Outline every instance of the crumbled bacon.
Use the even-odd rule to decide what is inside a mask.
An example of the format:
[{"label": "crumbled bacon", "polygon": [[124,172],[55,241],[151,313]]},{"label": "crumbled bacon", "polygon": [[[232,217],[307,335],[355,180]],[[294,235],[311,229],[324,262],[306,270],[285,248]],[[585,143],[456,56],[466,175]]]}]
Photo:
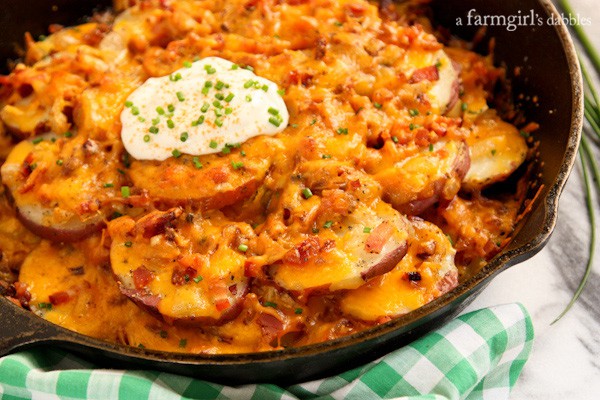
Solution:
[{"label": "crumbled bacon", "polygon": [[385,245],[392,235],[394,229],[392,225],[389,221],[384,221],[374,229],[369,235],[366,241],[365,246],[366,251],[373,253],[380,253]]},{"label": "crumbled bacon", "polygon": [[60,291],[55,293],[54,293],[49,296],[49,300],[52,305],[58,305],[66,303],[71,299],[71,297],[68,292],[64,291]]},{"label": "crumbled bacon", "polygon": [[146,268],[142,266],[133,271],[133,281],[135,286],[138,290],[143,288],[147,286],[153,279],[154,275],[151,271]]},{"label": "crumbled bacon", "polygon": [[425,67],[414,71],[409,80],[409,83],[414,84],[426,80],[431,81],[435,81],[439,80],[439,72],[437,67],[434,64],[433,66]]}]

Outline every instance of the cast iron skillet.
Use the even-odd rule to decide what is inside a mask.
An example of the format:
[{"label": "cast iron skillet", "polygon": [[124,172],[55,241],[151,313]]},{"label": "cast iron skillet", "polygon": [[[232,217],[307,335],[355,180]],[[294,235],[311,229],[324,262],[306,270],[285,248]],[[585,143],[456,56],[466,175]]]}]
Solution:
[{"label": "cast iron skillet", "polygon": [[[521,93],[526,94],[520,105],[530,120],[538,122],[542,128],[534,135],[539,142],[541,182],[544,186],[529,215],[519,224],[513,241],[476,275],[461,283],[456,289],[421,308],[404,316],[362,332],[335,340],[303,347],[260,353],[225,355],[190,355],[154,351],[114,344],[84,336],[52,324],[14,305],[4,298],[0,298],[0,356],[33,345],[58,346],[104,362],[106,366],[119,368],[128,367],[157,369],[230,384],[239,384],[262,381],[285,383],[304,381],[336,373],[364,363],[406,344],[454,317],[475,298],[496,274],[533,256],[545,245],[556,223],[559,196],[564,186],[575,159],[582,123],[582,83],[575,52],[566,27],[544,24],[540,26],[523,26],[512,32],[501,26],[489,27],[487,37],[496,39],[495,55],[498,62],[505,63],[517,99]],[[27,8],[13,0],[0,1],[0,40],[1,60],[13,55],[14,43],[22,43],[22,33],[28,30],[35,36],[44,33],[49,23],[73,24],[79,22],[81,16],[90,14],[95,5],[106,6],[108,1],[57,0],[53,2],[42,0],[29,1]],[[478,26],[466,26],[468,10],[474,9],[481,15],[515,15],[533,12],[545,20],[551,16],[558,17],[558,13],[549,0],[478,1],[474,0],[434,0],[433,10],[436,20],[456,34],[470,39]],[[527,101],[527,95],[539,97],[537,105]],[[512,72],[519,65],[521,73],[515,77]],[[463,18],[463,26],[457,26],[458,17]]]}]

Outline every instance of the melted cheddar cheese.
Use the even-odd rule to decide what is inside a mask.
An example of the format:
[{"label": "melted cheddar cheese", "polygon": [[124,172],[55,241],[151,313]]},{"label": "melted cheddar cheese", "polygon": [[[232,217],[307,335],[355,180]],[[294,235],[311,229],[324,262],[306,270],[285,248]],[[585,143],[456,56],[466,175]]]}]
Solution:
[{"label": "melted cheddar cheese", "polygon": [[[508,242],[521,200],[510,192],[500,200],[486,199],[481,190],[510,176],[526,159],[529,148],[517,129],[487,105],[495,82],[502,74],[487,57],[439,42],[420,10],[420,0],[382,6],[363,0],[298,0],[159,1],[117,2],[117,14],[59,30],[38,43],[27,36],[27,56],[9,75],[0,77],[0,114],[1,178],[7,192],[0,205],[0,280],[13,283],[13,296],[32,311],[56,324],[100,339],[154,349],[195,353],[247,353],[310,344],[358,332],[416,309],[454,288],[462,277],[480,267]],[[228,140],[216,123],[196,130],[220,138],[208,151],[187,154],[172,149],[172,157],[137,159],[124,150],[122,114],[129,124],[141,123],[151,134],[138,136],[135,146],[146,146],[160,130],[176,129],[183,143],[189,134],[166,120],[176,107],[156,107],[157,115],[144,115],[127,99],[150,78],[162,78],[155,87],[184,78],[180,69],[206,57],[219,57],[229,69],[246,68],[275,86],[264,88],[250,80],[243,87],[266,91],[278,88],[290,116],[263,104],[253,108],[284,130],[236,135],[245,141]],[[187,88],[216,95],[226,83],[195,81]],[[220,107],[189,103],[185,112],[220,116]]]}]

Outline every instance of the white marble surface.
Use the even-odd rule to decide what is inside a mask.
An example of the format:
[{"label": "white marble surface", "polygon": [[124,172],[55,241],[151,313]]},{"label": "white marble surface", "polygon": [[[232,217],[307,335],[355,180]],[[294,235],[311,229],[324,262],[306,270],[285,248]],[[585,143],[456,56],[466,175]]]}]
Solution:
[{"label": "white marble surface", "polygon": [[[590,229],[585,202],[582,173],[578,159],[561,199],[558,223],[553,235],[545,248],[533,258],[515,266],[497,276],[467,311],[497,304],[521,301],[532,315],[535,332],[534,350],[511,396],[512,400],[600,399],[600,243],[596,247],[596,258],[587,287],[578,302],[565,317],[555,324],[550,325],[568,303],[583,275],[587,256]],[[600,3],[596,0],[570,0],[575,12],[590,18],[592,23],[585,28],[596,47],[600,50]],[[597,230],[600,230],[600,199],[597,195],[594,200],[597,217]],[[596,152],[596,159],[600,161],[600,152]]]}]

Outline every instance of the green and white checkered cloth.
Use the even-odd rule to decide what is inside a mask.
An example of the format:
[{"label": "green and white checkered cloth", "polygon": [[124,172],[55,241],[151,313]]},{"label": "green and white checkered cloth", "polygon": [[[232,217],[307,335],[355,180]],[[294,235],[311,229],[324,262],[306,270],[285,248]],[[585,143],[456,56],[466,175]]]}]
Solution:
[{"label": "green and white checkered cloth", "polygon": [[472,312],[461,316],[439,329],[375,361],[337,376],[287,387],[265,384],[228,387],[191,378],[153,371],[132,371],[95,369],[93,364],[61,350],[52,348],[38,348],[0,358],[0,399],[156,399],[160,400],[183,399],[363,399],[395,398],[408,399],[507,399],[530,353],[533,340],[533,327],[527,311],[519,304],[510,304]]}]

